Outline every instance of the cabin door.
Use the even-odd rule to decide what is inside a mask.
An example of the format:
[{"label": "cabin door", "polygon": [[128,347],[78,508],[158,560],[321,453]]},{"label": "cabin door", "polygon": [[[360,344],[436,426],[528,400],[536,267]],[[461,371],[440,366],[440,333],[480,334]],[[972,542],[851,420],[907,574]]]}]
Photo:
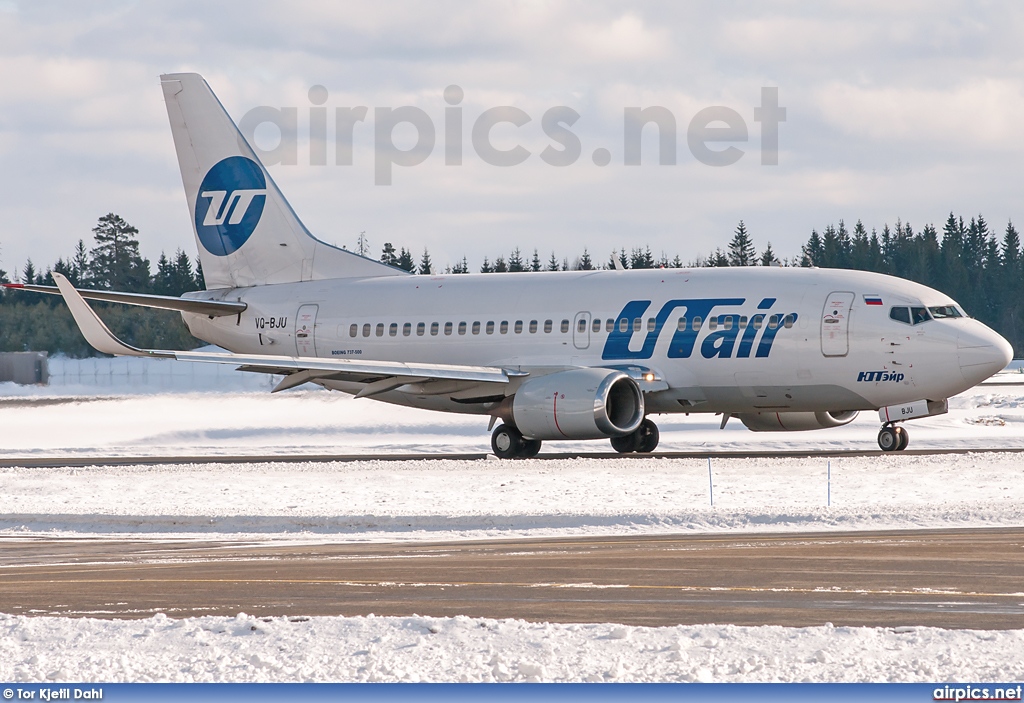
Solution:
[{"label": "cabin door", "polygon": [[851,309],[855,296],[853,292],[840,291],[830,293],[824,304],[821,320],[821,347],[823,355],[827,357],[845,357],[849,351],[849,322]]},{"label": "cabin door", "polygon": [[306,304],[299,307],[296,317],[295,329],[296,355],[302,357],[311,357],[316,356],[315,341],[315,330],[318,305],[314,304]]}]

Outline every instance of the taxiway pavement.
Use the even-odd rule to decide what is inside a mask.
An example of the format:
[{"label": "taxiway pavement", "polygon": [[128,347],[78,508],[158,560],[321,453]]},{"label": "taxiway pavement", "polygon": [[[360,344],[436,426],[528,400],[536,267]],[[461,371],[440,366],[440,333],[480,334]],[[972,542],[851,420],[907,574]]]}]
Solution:
[{"label": "taxiway pavement", "polygon": [[927,626],[989,629],[1024,628],[1024,528],[839,533],[710,535],[561,539],[513,539],[483,542],[374,544],[302,542],[263,543],[136,539],[7,537],[0,541],[0,613],[132,618],[163,612],[173,617],[246,613],[265,616],[388,615],[470,616],[560,622],[610,622],[653,626],[709,623],[746,625]]}]

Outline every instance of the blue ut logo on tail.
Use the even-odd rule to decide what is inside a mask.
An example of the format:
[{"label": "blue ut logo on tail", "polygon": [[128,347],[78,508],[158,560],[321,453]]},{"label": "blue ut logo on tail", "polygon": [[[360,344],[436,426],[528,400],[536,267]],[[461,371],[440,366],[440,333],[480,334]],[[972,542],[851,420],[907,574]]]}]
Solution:
[{"label": "blue ut logo on tail", "polygon": [[244,156],[234,156],[224,159],[213,166],[202,181],[195,204],[195,228],[200,241],[206,250],[217,256],[225,256],[238,250],[250,237],[258,224],[263,212],[266,200],[266,180],[260,165]]}]

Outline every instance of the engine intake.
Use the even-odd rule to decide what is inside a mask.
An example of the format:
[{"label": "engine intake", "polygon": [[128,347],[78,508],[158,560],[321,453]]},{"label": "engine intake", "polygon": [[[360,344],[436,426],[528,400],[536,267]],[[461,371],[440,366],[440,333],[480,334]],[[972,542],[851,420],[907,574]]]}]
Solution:
[{"label": "engine intake", "polygon": [[841,426],[849,423],[858,415],[858,411],[827,411],[825,412],[771,412],[743,413],[735,415],[747,428],[755,432],[768,431],[801,431],[821,429]]},{"label": "engine intake", "polygon": [[559,372],[530,379],[522,384],[513,397],[512,414],[516,426],[527,439],[595,439],[626,435],[636,430],[644,419],[644,398],[636,382],[622,371],[599,368],[584,368]]}]

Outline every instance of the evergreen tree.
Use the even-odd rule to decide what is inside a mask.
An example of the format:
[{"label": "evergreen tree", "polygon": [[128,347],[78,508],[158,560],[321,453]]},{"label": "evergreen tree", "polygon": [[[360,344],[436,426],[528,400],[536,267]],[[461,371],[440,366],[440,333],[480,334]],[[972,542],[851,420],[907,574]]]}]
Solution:
[{"label": "evergreen tree", "polygon": [[851,241],[850,263],[850,267],[854,269],[865,270],[872,270],[873,263],[870,254],[870,241],[866,229],[860,219],[856,223]]},{"label": "evergreen tree", "polygon": [[485,255],[480,271],[482,273],[490,273],[494,271],[494,270],[489,261]]},{"label": "evergreen tree", "polygon": [[530,270],[533,272],[540,272],[542,269],[542,263],[539,257],[538,251],[535,247],[533,255],[530,266]]},{"label": "evergreen tree", "polygon": [[622,257],[618,255],[617,251],[614,251],[610,254],[608,262],[604,265],[606,270],[614,270],[618,268],[616,264],[617,260],[621,264],[623,268],[628,268],[628,258],[624,262]]},{"label": "evergreen tree", "polygon": [[816,230],[812,230],[812,234],[806,245],[803,245],[802,250],[801,266],[806,267],[821,266],[820,262],[824,259],[824,251],[821,237]]},{"label": "evergreen tree", "polygon": [[425,248],[420,262],[418,273],[422,275],[430,275],[432,272],[432,263],[427,248]]},{"label": "evergreen tree", "polygon": [[451,273],[456,274],[463,274],[468,273],[468,262],[465,255],[461,261],[451,268]]},{"label": "evergreen tree", "polygon": [[186,292],[197,290],[196,277],[192,269],[191,261],[184,251],[178,249],[173,260],[168,259],[165,254],[161,253],[157,266],[157,271],[154,276],[153,287],[154,292],[160,295],[179,296]]},{"label": "evergreen tree", "polygon": [[38,285],[42,284],[40,277],[30,257],[24,266],[21,279],[21,284],[34,285]]},{"label": "evergreen tree", "polygon": [[1011,221],[1007,225],[1002,242],[1000,288],[1003,305],[998,327],[999,331],[1013,343],[1016,349],[1021,349],[1022,325],[1022,307],[1021,302],[1024,298],[1024,267],[1022,263],[1021,240]]},{"label": "evergreen tree", "polygon": [[754,265],[756,258],[756,251],[743,221],[741,219],[728,246],[729,253],[728,254],[729,264],[733,266],[747,266]]},{"label": "evergreen tree", "polygon": [[559,271],[560,267],[554,252],[553,250],[546,269],[548,271]]},{"label": "evergreen tree", "polygon": [[79,283],[72,264],[62,257],[57,260],[52,267],[51,271],[65,276],[74,287],[79,287]]},{"label": "evergreen tree", "polygon": [[[1000,273],[1003,263],[1001,257],[999,244],[994,235],[988,228],[986,222],[985,227],[984,254],[984,270],[981,280],[982,291],[984,296],[984,303],[987,311],[984,320],[990,324],[995,324],[1000,315],[1000,308],[1005,305],[1005,301],[1001,301],[1002,294]],[[982,221],[980,215],[978,221]]]},{"label": "evergreen tree", "polygon": [[709,256],[704,265],[708,267],[726,267],[730,266],[730,261],[728,255],[719,247],[714,253]]},{"label": "evergreen tree", "polygon": [[381,262],[391,266],[398,266],[398,258],[393,244],[389,242],[385,242],[382,249],[382,253],[380,258]]},{"label": "evergreen tree", "polygon": [[637,269],[651,269],[655,268],[655,260],[649,246],[642,250],[639,248],[634,248],[631,252],[629,261],[630,265],[628,268]]},{"label": "evergreen tree", "polygon": [[493,266],[493,272],[498,273],[504,272],[508,272],[508,267],[503,257],[501,255],[495,259]]},{"label": "evergreen tree", "polygon": [[154,276],[153,289],[154,293],[160,295],[169,295],[171,272],[171,265],[164,252],[161,252],[157,262],[157,269]]},{"label": "evergreen tree", "polygon": [[411,273],[415,271],[415,263],[411,254],[411,252],[402,247],[398,256],[396,264],[398,268]]},{"label": "evergreen tree", "polygon": [[763,266],[774,266],[779,263],[770,243],[768,241],[766,248],[760,258],[760,264]]},{"label": "evergreen tree", "polygon": [[594,270],[593,262],[586,248],[585,248],[581,257],[577,260],[575,268],[577,270],[585,270],[587,271]]},{"label": "evergreen tree", "polygon": [[90,271],[92,282],[97,288],[133,292],[147,292],[150,287],[149,262],[141,257],[137,237],[139,231],[113,212],[100,218],[93,230],[96,245],[90,252]]},{"label": "evergreen tree", "polygon": [[821,240],[820,258],[816,261],[815,265],[831,268],[848,268],[851,256],[851,240],[843,220],[839,220],[839,228],[829,225],[822,231]]},{"label": "evergreen tree", "polygon": [[[943,291],[952,296],[960,297],[967,287],[967,273],[963,258],[963,250],[965,229],[962,217],[958,220],[951,211],[943,228],[943,235],[941,243],[940,258],[941,271],[940,276],[946,287]],[[967,312],[971,312],[968,302],[960,298],[961,304],[965,305]]]},{"label": "evergreen tree", "polygon": [[178,249],[175,256],[174,269],[176,285],[176,289],[180,290],[179,296],[185,292],[199,290],[196,286],[196,278],[191,261],[187,254],[182,250]]},{"label": "evergreen tree", "polygon": [[1020,283],[1021,265],[1021,242],[1019,234],[1014,227],[1011,220],[1009,221],[1006,228],[1002,244],[1002,267],[1004,274],[1004,280],[1008,283],[1012,282]]},{"label": "evergreen tree", "polygon": [[915,263],[913,269],[913,279],[932,287],[938,284],[938,274],[940,253],[937,229],[931,224],[927,224],[913,244],[915,255]]},{"label": "evergreen tree", "polygon": [[195,270],[195,286],[194,290],[206,290],[205,278],[202,269],[201,260],[197,258]]},{"label": "evergreen tree", "polygon": [[525,271],[525,264],[520,249],[517,247],[512,253],[509,258],[508,265],[508,271],[513,272],[520,272]]},{"label": "evergreen tree", "polygon": [[85,247],[83,239],[79,239],[70,262],[73,276],[69,275],[68,278],[74,282],[76,286],[89,287],[92,283],[88,280],[89,270],[89,264],[88,253]]}]

